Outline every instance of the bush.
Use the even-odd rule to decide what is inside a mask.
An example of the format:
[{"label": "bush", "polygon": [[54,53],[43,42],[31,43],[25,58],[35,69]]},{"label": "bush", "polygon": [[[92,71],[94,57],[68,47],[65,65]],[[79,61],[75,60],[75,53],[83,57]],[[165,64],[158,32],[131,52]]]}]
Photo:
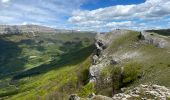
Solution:
[{"label": "bush", "polygon": [[[99,81],[97,81],[96,88],[97,93],[103,94],[106,93],[110,95],[109,93],[112,92],[114,94],[118,92],[119,92],[120,88],[124,87],[125,86],[134,81],[140,77],[141,77],[142,69],[142,67],[140,63],[132,62],[127,63],[113,66],[111,65],[110,65],[104,69],[102,70]],[[108,79],[110,80],[107,80]]]},{"label": "bush", "polygon": [[125,63],[124,70],[122,75],[123,81],[122,79],[123,84],[126,84],[132,82],[138,78],[141,77],[141,72],[142,66],[138,63],[127,63],[126,65]]},{"label": "bush", "polygon": [[115,66],[112,71],[112,79],[113,85],[112,83],[113,91],[112,91],[114,95],[122,86],[122,78],[121,71],[122,73],[121,68],[120,66]]}]

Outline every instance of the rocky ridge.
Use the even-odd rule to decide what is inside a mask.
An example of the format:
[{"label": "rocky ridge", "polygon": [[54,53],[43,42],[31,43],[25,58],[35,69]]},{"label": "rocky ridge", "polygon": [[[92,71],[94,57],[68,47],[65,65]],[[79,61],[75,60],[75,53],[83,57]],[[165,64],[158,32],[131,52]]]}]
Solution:
[{"label": "rocky ridge", "polygon": [[46,33],[55,33],[58,31],[56,30],[55,29],[43,26],[35,25],[0,25],[0,34],[12,34],[27,33],[39,32]]},{"label": "rocky ridge", "polygon": [[[108,50],[106,49],[109,49],[111,44],[118,38],[129,33],[131,31],[125,30],[115,30],[111,32],[106,34],[100,34],[98,33],[96,37],[96,41],[95,44],[96,48],[92,58],[93,62],[89,70],[90,76],[90,82],[94,82],[95,83],[99,81],[100,79],[100,75],[103,69],[105,68],[110,64],[115,65],[120,63],[124,61],[122,60],[128,59],[132,59],[136,57],[142,56],[142,53],[138,51],[127,51],[123,53],[119,54],[108,54]],[[88,98],[81,98],[76,95],[72,95],[70,98],[70,100],[169,100],[170,98],[170,91],[167,87],[154,84],[150,84],[142,85],[142,84],[137,87],[133,88],[122,88],[120,93],[113,95],[113,98],[100,95],[91,94]],[[167,41],[165,36],[160,36],[160,35],[148,32],[141,32],[139,36],[140,41],[142,44],[145,43],[153,45],[160,48],[166,48],[169,46],[169,42]],[[139,44],[137,43],[136,43],[131,46],[136,46]],[[111,81],[108,77],[106,81]],[[122,70],[123,72],[123,68],[122,66]]]},{"label": "rocky ridge", "polygon": [[158,35],[158,34],[155,35],[154,33],[150,32],[148,32],[142,31],[140,36],[142,40],[143,40],[147,43],[152,44],[156,46],[162,48],[166,48],[170,46],[168,45],[170,45],[166,39],[166,37]]},{"label": "rocky ridge", "polygon": [[106,49],[110,46],[111,42],[112,44],[116,38],[118,38],[123,35],[128,33],[130,31],[126,30],[115,30],[113,31],[109,34],[102,34],[98,33],[96,36],[95,44],[96,48],[92,59],[93,59],[93,63],[89,70],[90,74],[90,82],[96,82],[99,78],[100,74],[102,70],[103,69],[109,65],[110,63],[115,64],[119,61],[114,61],[116,60],[112,59],[112,55],[108,55],[107,52],[108,51],[104,49]]},{"label": "rocky ridge", "polygon": [[[0,35],[5,34],[13,34],[28,33],[71,33],[75,32],[73,33],[80,32],[78,33],[83,32],[85,31],[68,30],[62,29],[57,29],[45,26],[35,25],[0,25]],[[96,33],[94,32],[93,32],[91,33]]]},{"label": "rocky ridge", "polygon": [[[116,64],[121,61],[127,59],[132,59],[136,57],[141,55],[142,54],[138,51],[129,51],[124,53],[118,54],[109,55],[107,50],[110,46],[111,43],[114,43],[114,39],[115,40],[120,37],[129,33],[131,31],[127,30],[115,30],[110,33],[104,34],[97,33],[95,41],[95,46],[96,48],[92,60],[93,58],[93,62],[92,65],[89,70],[91,78],[90,77],[90,82],[95,82],[98,78],[99,80],[100,72],[101,72],[103,68],[107,67],[107,65],[112,64]],[[168,48],[170,45],[170,44],[166,39],[166,37],[162,36],[156,34],[143,31],[142,33],[141,31],[139,38],[140,38],[142,42],[150,44],[160,48]],[[138,45],[138,43],[135,44]]]}]

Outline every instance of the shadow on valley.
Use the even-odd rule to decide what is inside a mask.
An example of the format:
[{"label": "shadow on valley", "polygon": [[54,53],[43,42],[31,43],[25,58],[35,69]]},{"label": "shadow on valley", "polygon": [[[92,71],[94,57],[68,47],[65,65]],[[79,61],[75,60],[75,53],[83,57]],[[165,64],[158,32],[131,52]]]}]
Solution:
[{"label": "shadow on valley", "polygon": [[15,73],[24,69],[24,67],[23,67],[27,62],[27,58],[21,57],[21,55],[22,49],[18,47],[18,43],[13,42],[3,38],[4,37],[0,37],[0,47],[1,45],[0,50],[0,77],[1,79],[9,75],[11,75]]},{"label": "shadow on valley", "polygon": [[51,70],[56,70],[61,67],[65,66],[69,66],[78,64],[85,60],[93,51],[94,49],[94,45],[92,45],[81,49],[79,49],[76,51],[69,52],[64,54],[59,57],[61,59],[57,60],[54,60],[47,64],[39,65],[41,66],[35,67],[33,68],[22,72],[14,76],[12,80],[17,80],[22,78],[27,77],[35,76],[40,74],[45,73]]}]

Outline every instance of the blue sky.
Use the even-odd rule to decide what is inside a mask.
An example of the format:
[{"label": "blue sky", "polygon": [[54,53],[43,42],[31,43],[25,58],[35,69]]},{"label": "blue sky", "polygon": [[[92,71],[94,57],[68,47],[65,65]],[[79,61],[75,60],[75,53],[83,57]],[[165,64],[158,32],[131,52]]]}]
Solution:
[{"label": "blue sky", "polygon": [[92,0],[89,2],[85,2],[81,7],[82,9],[91,10],[95,10],[95,9],[107,7],[117,5],[126,5],[133,4],[137,4],[145,2],[145,0]]},{"label": "blue sky", "polygon": [[170,0],[0,0],[0,24],[20,25],[31,24],[43,25],[63,29],[88,30],[97,31],[108,31],[119,28],[124,29],[142,30],[149,29],[170,28]]}]

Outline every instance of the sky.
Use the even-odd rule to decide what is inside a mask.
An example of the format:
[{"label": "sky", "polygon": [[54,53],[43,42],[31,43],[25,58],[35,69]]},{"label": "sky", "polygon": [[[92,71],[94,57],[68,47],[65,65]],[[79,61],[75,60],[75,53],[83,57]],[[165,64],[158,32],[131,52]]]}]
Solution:
[{"label": "sky", "polygon": [[56,28],[60,29],[64,29],[94,31],[110,31],[116,29],[128,29],[137,30],[170,28],[170,0],[0,0],[0,24],[2,25],[6,24],[11,25],[24,25],[29,24],[42,25]]}]

